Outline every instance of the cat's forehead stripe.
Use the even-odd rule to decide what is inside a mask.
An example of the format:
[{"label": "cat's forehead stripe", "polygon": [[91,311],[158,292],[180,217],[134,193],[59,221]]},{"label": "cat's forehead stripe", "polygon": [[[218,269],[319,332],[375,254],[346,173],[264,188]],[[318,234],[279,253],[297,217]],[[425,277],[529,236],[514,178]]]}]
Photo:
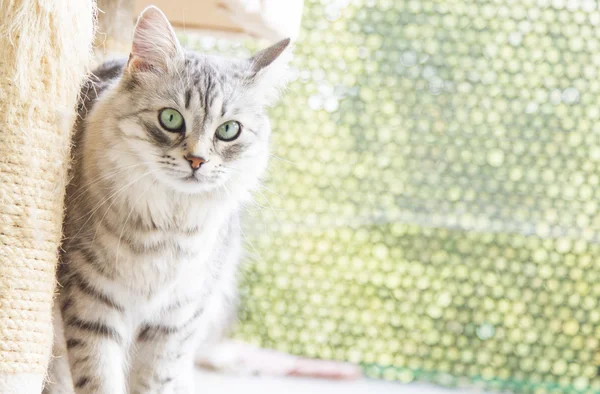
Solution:
[{"label": "cat's forehead stripe", "polygon": [[185,95],[185,108],[189,110],[191,98],[192,93],[190,89],[187,89]]},{"label": "cat's forehead stripe", "polygon": [[207,72],[204,75],[204,88],[205,92],[204,99],[204,108],[208,116],[209,112],[212,102],[213,99],[214,101],[213,83],[213,79],[211,75],[211,73]]}]

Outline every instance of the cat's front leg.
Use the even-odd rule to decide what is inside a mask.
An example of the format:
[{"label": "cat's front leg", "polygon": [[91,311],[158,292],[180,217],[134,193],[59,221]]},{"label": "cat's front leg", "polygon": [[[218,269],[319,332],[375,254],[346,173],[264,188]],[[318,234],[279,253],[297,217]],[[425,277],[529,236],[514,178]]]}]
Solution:
[{"label": "cat's front leg", "polygon": [[197,321],[204,310],[196,305],[189,305],[185,307],[170,311],[159,321],[148,322],[141,326],[137,338],[134,354],[133,369],[131,377],[131,394],[193,394],[193,375],[195,346],[197,330]]},{"label": "cat's front leg", "polygon": [[59,298],[64,326],[64,332],[69,362],[75,393],[80,394],[127,394],[125,376],[126,350],[129,336],[125,325],[123,308],[116,303],[111,303],[109,297],[83,281],[72,280]]}]

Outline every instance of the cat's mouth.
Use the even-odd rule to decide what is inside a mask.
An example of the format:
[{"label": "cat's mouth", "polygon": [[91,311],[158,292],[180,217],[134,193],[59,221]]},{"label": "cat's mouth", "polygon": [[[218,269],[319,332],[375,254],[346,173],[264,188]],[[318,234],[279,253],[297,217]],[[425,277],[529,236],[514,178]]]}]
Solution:
[{"label": "cat's mouth", "polygon": [[197,177],[195,173],[193,173],[189,175],[183,178],[183,179],[185,182],[194,183],[199,183],[201,180]]}]

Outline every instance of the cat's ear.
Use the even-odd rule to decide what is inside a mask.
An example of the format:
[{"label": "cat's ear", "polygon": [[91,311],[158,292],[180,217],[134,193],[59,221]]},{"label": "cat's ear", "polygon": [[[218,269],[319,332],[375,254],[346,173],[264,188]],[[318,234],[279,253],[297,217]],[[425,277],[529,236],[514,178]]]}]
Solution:
[{"label": "cat's ear", "polygon": [[250,59],[252,66],[252,70],[257,73],[269,66],[277,60],[288,47],[290,43],[290,39],[286,38],[267,48],[262,50],[257,53]]},{"label": "cat's ear", "polygon": [[132,49],[127,66],[129,72],[147,71],[164,72],[168,70],[174,62],[184,58],[183,50],[166,16],[156,6],[150,6],[143,10],[139,17],[134,30]]},{"label": "cat's ear", "polygon": [[285,87],[289,79],[288,66],[292,56],[290,48],[290,39],[288,38],[278,42],[271,46],[258,52],[250,59],[252,78],[261,95],[264,99],[266,105],[270,105],[278,98],[280,93]]}]

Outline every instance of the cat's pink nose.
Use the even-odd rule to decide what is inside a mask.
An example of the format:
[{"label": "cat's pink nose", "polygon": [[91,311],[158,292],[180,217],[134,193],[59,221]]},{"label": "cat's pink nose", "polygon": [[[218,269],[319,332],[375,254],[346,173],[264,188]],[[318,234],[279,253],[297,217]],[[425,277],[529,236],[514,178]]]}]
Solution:
[{"label": "cat's pink nose", "polygon": [[187,161],[189,162],[192,169],[195,170],[199,169],[206,161],[204,158],[188,154],[184,156]]}]

